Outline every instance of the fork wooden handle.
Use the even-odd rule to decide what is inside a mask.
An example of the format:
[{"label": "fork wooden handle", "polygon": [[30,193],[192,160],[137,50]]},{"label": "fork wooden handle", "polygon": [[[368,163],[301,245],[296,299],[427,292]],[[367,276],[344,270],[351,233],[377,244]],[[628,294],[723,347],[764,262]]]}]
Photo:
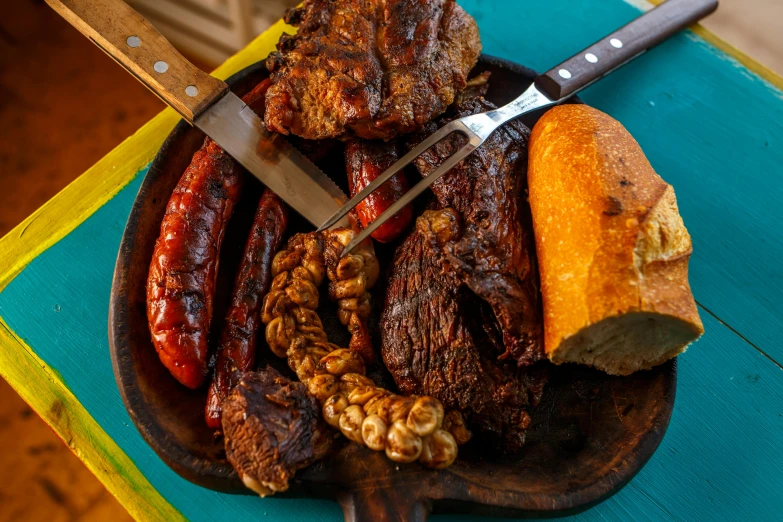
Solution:
[{"label": "fork wooden handle", "polygon": [[573,94],[624,64],[650,48],[658,44],[713,12],[718,6],[718,0],[668,0],[606,37],[537,78],[535,82],[537,89],[552,100],[561,100]]},{"label": "fork wooden handle", "polygon": [[222,94],[228,89],[226,84],[195,67],[176,50],[147,20],[121,0],[45,0],[48,4],[78,30],[132,74],[163,100],[188,120],[192,122]]}]

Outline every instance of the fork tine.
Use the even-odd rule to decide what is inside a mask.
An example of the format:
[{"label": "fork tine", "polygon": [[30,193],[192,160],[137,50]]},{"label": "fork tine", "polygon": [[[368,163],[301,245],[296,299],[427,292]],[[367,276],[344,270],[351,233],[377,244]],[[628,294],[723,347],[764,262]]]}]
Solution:
[{"label": "fork tine", "polygon": [[368,237],[380,226],[386,221],[393,216],[425,190],[440,177],[477,148],[475,145],[469,142],[443,161],[443,163],[431,173],[420,181],[358,234],[354,238],[342,252],[341,257],[349,253]]},{"label": "fork tine", "polygon": [[465,133],[469,132],[464,125],[460,125],[457,120],[446,125],[428,137],[401,158],[347,202],[325,222],[317,230],[322,231],[331,227],[363,200],[389,179],[423,153],[442,139],[453,132],[461,132]]}]

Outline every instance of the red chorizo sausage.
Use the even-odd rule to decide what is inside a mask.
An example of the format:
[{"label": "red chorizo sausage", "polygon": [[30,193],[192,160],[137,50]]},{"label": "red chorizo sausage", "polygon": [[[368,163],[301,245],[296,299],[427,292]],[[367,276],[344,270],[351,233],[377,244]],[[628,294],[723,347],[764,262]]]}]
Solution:
[{"label": "red chorizo sausage", "polygon": [[[375,179],[399,158],[395,141],[386,142],[374,140],[352,139],[346,144],[345,153],[348,186],[352,197]],[[404,173],[399,172],[356,206],[354,212],[362,225],[366,226],[373,221],[403,195],[409,188]],[[413,211],[411,205],[407,205],[395,215],[373,232],[372,237],[383,243],[391,241],[407,229],[413,218]]]},{"label": "red chorizo sausage", "polygon": [[260,310],[271,279],[271,262],[281,245],[288,218],[287,207],[273,192],[266,190],[260,200],[235,282],[231,301],[217,354],[215,370],[209,390],[205,412],[206,422],[211,429],[221,429],[222,409],[221,405],[244,372],[252,369],[254,361],[257,333],[260,323]]},{"label": "red chorizo sausage", "polygon": [[[147,284],[147,316],[153,343],[161,361],[181,384],[194,389],[201,385],[207,372],[207,340],[212,311],[219,255],[227,222],[239,197],[242,168],[213,141],[206,137],[200,150],[196,152],[169,200],[152,257]],[[264,96],[271,82],[264,80],[242,99],[252,108],[263,110]]]}]

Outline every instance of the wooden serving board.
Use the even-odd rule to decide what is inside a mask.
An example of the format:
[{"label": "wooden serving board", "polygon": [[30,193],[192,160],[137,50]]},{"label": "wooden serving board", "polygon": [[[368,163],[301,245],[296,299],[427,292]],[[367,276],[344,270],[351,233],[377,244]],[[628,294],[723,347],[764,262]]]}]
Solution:
[{"label": "wooden serving board", "polygon": [[[347,520],[425,520],[430,512],[464,512],[512,516],[555,516],[581,511],[612,495],[630,480],[648,460],[664,436],[674,404],[676,381],[676,363],[671,361],[655,369],[620,378],[577,366],[554,367],[541,404],[529,412],[533,420],[526,445],[519,455],[496,458],[476,440],[460,448],[459,458],[448,470],[427,470],[417,463],[397,465],[383,455],[349,442],[327,459],[299,472],[286,497],[308,496],[338,498]],[[215,490],[249,494],[225,458],[221,442],[215,440],[203,421],[206,388],[192,392],[176,382],[160,363],[150,340],[145,309],[145,285],[149,263],[165,207],[173,188],[204,138],[201,132],[180,121],[161,148],[140,188],[125,230],[115,270],[109,319],[112,361],[120,393],[133,421],[146,441],[171,468],[190,481]],[[262,186],[251,180],[229,226],[221,258],[218,290],[212,331],[217,331],[233,276]],[[521,93],[536,73],[513,63],[484,56],[476,69],[492,71],[487,98],[499,105]],[[227,80],[235,94],[242,95],[266,75],[264,67],[256,63]],[[330,339],[339,343],[346,335],[342,327],[325,322]],[[256,358],[283,367],[262,342]],[[307,230],[305,222],[292,217],[290,231]],[[390,262],[391,249],[377,249],[381,264]],[[335,158],[334,173],[345,172],[341,160]]]}]

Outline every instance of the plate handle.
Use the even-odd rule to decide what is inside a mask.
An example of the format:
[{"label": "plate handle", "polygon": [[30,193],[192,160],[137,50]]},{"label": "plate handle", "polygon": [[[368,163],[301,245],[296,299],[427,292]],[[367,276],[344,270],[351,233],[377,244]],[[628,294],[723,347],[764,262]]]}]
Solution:
[{"label": "plate handle", "polygon": [[412,491],[406,488],[392,487],[383,488],[375,487],[369,487],[365,489],[356,489],[339,493],[338,500],[342,507],[346,522],[363,522],[367,521],[380,522],[425,522],[431,510],[431,502],[413,496]]}]

